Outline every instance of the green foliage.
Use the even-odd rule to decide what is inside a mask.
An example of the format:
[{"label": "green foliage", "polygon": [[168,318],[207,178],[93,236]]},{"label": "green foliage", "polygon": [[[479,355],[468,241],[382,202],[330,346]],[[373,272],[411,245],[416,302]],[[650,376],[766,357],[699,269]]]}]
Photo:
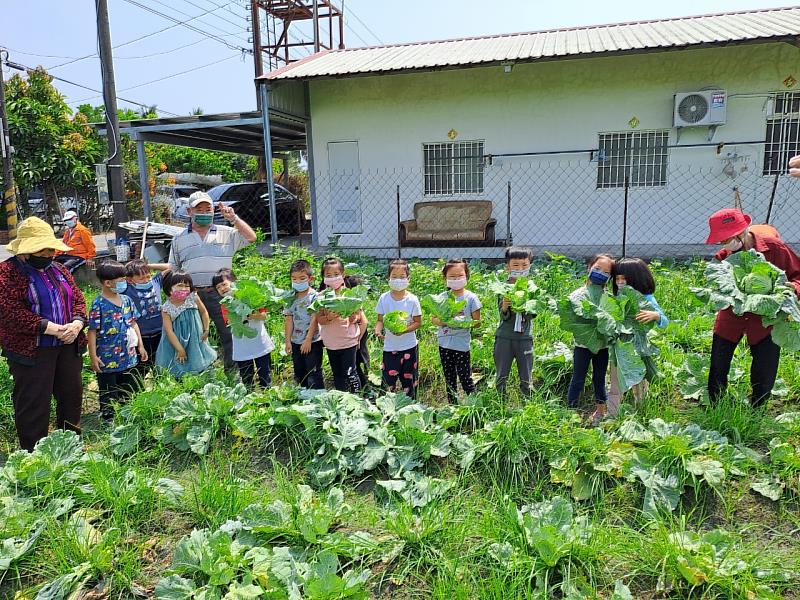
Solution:
[{"label": "green foliage", "polygon": [[247,323],[251,314],[260,310],[265,309],[280,312],[291,304],[294,299],[294,292],[290,290],[286,291],[276,287],[269,281],[261,281],[251,277],[243,277],[232,284],[232,295],[221,298],[221,304],[226,306],[231,316],[229,319],[232,335],[239,338],[255,338],[258,332]]},{"label": "green foliage", "polygon": [[554,299],[548,297],[545,291],[538,287],[533,280],[525,277],[520,277],[513,283],[504,282],[497,279],[490,281],[488,288],[490,292],[501,296],[509,301],[512,312],[535,315],[555,307]]},{"label": "green foliage", "polygon": [[338,296],[334,290],[329,288],[318,294],[308,308],[309,312],[317,312],[323,308],[343,318],[347,318],[362,308],[367,297],[368,289],[364,286],[357,286],[353,288],[344,289]]},{"label": "green foliage", "polygon": [[471,315],[461,314],[464,310],[466,304],[466,300],[457,300],[455,296],[448,291],[437,294],[428,294],[421,297],[421,307],[424,313],[429,313],[442,321],[447,327],[460,328],[468,328],[472,326],[472,319]]},{"label": "green foliage", "polygon": [[385,314],[383,318],[384,325],[391,333],[399,335],[405,332],[408,327],[408,324],[410,320],[409,314],[407,312],[400,310],[396,310]]}]

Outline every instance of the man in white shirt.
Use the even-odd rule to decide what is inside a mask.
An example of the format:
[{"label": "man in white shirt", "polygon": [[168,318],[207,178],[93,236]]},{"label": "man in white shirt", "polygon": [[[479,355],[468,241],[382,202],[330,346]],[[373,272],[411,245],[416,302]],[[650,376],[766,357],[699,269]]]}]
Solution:
[{"label": "man in white shirt", "polygon": [[189,199],[189,215],[191,220],[187,230],[173,239],[168,260],[171,271],[182,270],[191,275],[193,282],[215,325],[222,346],[225,370],[235,369],[232,353],[232,340],[230,331],[225,325],[220,306],[220,296],[212,284],[212,277],[222,268],[232,268],[232,258],[236,251],[249,245],[256,241],[256,234],[250,226],[235,214],[234,209],[219,202],[218,207],[220,212],[234,227],[213,224],[214,210],[212,198],[206,192],[194,192]]}]

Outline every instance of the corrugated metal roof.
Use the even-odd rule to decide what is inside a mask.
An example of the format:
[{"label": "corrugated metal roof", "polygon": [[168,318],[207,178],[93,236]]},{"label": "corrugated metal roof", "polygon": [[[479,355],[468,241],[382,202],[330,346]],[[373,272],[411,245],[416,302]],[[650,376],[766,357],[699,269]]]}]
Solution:
[{"label": "corrugated metal roof", "polygon": [[618,24],[614,24],[450,40],[329,51],[316,54],[267,74],[266,78],[273,80],[330,77],[411,70],[425,70],[497,63],[506,61],[525,62],[571,56],[607,53],[632,52],[751,41],[800,36],[800,6],[786,8],[758,10]]}]

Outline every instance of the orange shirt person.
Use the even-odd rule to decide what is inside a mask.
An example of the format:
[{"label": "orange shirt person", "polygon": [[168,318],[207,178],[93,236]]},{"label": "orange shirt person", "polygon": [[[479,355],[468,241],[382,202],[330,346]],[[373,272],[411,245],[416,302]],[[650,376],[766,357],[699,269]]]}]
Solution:
[{"label": "orange shirt person", "polygon": [[96,255],[96,248],[91,231],[78,220],[78,214],[74,211],[68,211],[64,213],[63,220],[67,228],[61,241],[72,249],[67,252],[58,251],[57,260],[72,270],[81,264],[85,261],[93,261]]}]

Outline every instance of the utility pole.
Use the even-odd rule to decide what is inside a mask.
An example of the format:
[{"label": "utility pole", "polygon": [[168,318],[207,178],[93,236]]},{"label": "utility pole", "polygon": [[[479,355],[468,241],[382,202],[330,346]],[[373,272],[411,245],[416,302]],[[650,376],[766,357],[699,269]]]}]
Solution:
[{"label": "utility pole", "polygon": [[6,214],[7,231],[11,240],[16,239],[17,216],[15,186],[13,178],[12,159],[13,149],[10,142],[5,100],[3,67],[8,55],[6,50],[0,48],[0,154],[3,164],[3,187],[2,192],[3,203]]},{"label": "utility pole", "polygon": [[[313,12],[312,10],[313,17],[314,43],[314,52],[316,53],[320,52],[321,45],[320,42],[319,19],[319,11],[318,0],[313,0]],[[329,11],[332,9],[329,7]]]},{"label": "utility pole", "polygon": [[127,238],[127,232],[119,227],[120,223],[128,221],[128,213],[124,193],[122,159],[114,73],[107,0],[95,0],[96,7],[97,30],[103,85],[103,94],[106,117],[106,128],[109,157],[106,162],[108,170],[109,193],[114,215],[114,221],[117,237]]},{"label": "utility pole", "polygon": [[[258,0],[251,0],[251,17],[254,65],[255,75],[256,79],[264,74],[261,38],[259,6]],[[257,101],[260,110],[260,94],[257,88]]]}]

